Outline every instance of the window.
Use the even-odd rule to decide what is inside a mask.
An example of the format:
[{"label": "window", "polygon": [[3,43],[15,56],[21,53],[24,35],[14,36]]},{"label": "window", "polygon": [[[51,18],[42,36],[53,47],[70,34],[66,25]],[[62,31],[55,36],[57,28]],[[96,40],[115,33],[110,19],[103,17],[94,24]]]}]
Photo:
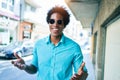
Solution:
[{"label": "window", "polygon": [[2,8],[13,12],[14,6],[14,0],[3,0],[1,4],[1,6]]},{"label": "window", "polygon": [[29,39],[31,38],[31,33],[28,31],[23,31],[23,38],[26,39],[24,38]]},{"label": "window", "polygon": [[3,1],[1,7],[7,9],[7,4],[4,2]]},{"label": "window", "polygon": [[24,30],[31,30],[31,26],[29,25],[25,26],[24,25]]},{"label": "window", "polygon": [[9,0],[8,6],[9,10],[13,12],[14,6],[14,0]]},{"label": "window", "polygon": [[32,7],[31,6],[31,11],[34,12],[35,12],[36,8]]},{"label": "window", "polygon": [[25,6],[26,11],[30,11],[35,12],[36,8],[33,7],[27,4],[25,5],[26,7]]}]

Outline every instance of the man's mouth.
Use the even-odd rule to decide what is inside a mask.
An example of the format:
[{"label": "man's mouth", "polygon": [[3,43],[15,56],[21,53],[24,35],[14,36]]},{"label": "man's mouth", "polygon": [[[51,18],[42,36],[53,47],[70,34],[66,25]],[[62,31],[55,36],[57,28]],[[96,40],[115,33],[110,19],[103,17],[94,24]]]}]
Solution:
[{"label": "man's mouth", "polygon": [[51,29],[55,31],[60,30],[56,28],[55,28]]}]

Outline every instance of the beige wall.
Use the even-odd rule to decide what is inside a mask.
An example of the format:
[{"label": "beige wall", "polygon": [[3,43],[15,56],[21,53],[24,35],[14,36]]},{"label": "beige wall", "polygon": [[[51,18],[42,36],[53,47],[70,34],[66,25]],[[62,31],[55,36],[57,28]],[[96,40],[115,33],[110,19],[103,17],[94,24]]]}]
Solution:
[{"label": "beige wall", "polygon": [[[99,11],[95,20],[95,22],[93,30],[93,41],[94,41],[93,43],[97,40],[95,44],[94,45],[92,50],[93,54],[97,54],[93,57],[94,62],[96,63],[95,66],[96,76],[96,80],[110,80],[108,79],[104,79],[104,68],[105,54],[105,41],[106,43],[105,39],[106,33],[105,28],[104,28],[101,26],[107,19],[108,18],[112,15],[110,14],[113,14],[114,10],[119,6],[120,6],[120,0],[101,0],[101,2],[100,6]],[[97,33],[97,37],[95,34]],[[96,39],[95,39],[95,35],[96,37]]]},{"label": "beige wall", "polygon": [[120,5],[120,0],[101,0],[101,3],[99,11],[97,15],[97,17],[95,21],[94,32],[95,34],[96,30],[97,32],[100,27],[99,26],[110,16],[115,9],[116,7]]},{"label": "beige wall", "polygon": [[[24,39],[23,36],[23,34],[24,36],[23,31],[30,31],[28,32],[32,33],[32,23],[26,22],[21,22],[18,29],[19,33],[18,34],[18,40],[20,41]],[[29,30],[25,30],[24,27],[26,26],[30,26],[31,28]]]}]

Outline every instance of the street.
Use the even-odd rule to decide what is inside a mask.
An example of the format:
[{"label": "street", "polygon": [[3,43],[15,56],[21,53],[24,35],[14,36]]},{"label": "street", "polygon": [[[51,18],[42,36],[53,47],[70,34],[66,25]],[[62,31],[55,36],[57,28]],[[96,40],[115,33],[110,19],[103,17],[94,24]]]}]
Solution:
[{"label": "street", "polygon": [[[11,62],[11,60],[6,60],[2,59],[1,61],[0,59],[0,80],[36,80],[36,74],[32,75],[34,74],[29,74],[22,70],[20,70],[12,65]],[[31,56],[26,56],[28,57],[24,57],[24,61],[25,60],[27,64],[29,64],[31,59]]]},{"label": "street", "polygon": [[[38,74],[29,74],[22,70],[20,70],[12,65],[11,62],[11,60],[6,60],[2,59],[2,61],[0,58],[0,80],[36,80],[36,75]],[[88,75],[89,73],[87,80],[95,80],[94,71],[93,66],[91,62],[91,59],[89,54],[83,54],[84,56],[84,60],[86,64],[86,66],[88,70]],[[28,56],[23,58],[27,64],[29,64],[31,60],[32,56]]]}]

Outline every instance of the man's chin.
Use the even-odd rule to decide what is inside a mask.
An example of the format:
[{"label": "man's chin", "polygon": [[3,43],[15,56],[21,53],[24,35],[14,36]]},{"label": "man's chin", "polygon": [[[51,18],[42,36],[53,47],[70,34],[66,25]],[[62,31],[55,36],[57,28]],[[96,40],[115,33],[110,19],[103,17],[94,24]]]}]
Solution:
[{"label": "man's chin", "polygon": [[60,34],[51,34],[51,36],[56,37],[58,37],[62,35]]}]

